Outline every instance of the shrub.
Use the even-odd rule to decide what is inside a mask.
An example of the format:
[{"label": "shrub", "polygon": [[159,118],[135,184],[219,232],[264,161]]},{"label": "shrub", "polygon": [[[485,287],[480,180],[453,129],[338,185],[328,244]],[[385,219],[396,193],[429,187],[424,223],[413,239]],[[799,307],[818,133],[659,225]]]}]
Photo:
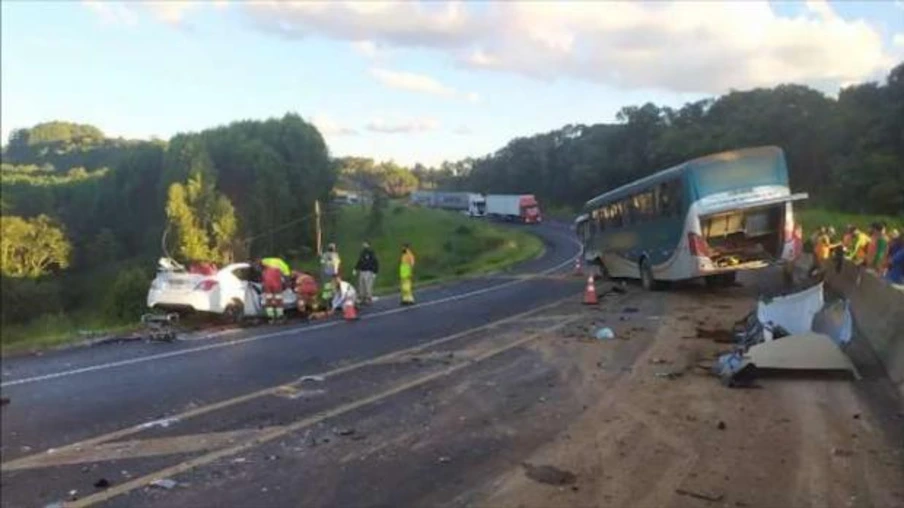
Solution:
[{"label": "shrub", "polygon": [[130,267],[119,272],[106,295],[104,302],[104,314],[109,317],[121,320],[131,320],[138,319],[146,310],[146,298],[149,285],[151,279],[144,269],[137,267]]},{"label": "shrub", "polygon": [[0,318],[3,324],[23,323],[43,315],[61,312],[60,286],[56,281],[37,279],[4,278],[0,282]]}]

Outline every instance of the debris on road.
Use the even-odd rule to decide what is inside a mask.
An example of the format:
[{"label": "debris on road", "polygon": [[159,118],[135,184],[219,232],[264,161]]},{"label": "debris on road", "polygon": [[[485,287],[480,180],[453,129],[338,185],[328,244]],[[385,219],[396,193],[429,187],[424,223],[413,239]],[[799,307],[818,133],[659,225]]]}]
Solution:
[{"label": "debris on road", "polygon": [[684,372],[676,371],[670,371],[666,372],[657,372],[653,375],[658,378],[662,378],[672,380],[676,379],[682,376]]},{"label": "debris on road", "polygon": [[95,488],[100,489],[105,489],[109,487],[110,486],[110,482],[105,478],[99,478],[93,485]]},{"label": "debris on road", "polygon": [[532,480],[542,483],[552,485],[569,485],[575,483],[577,479],[576,475],[570,471],[562,470],[553,466],[545,465],[535,466],[526,462],[521,465],[525,468],[525,475]]},{"label": "debris on road", "polygon": [[696,492],[679,488],[674,491],[678,494],[712,502],[720,502],[724,498],[724,494],[716,494]]},{"label": "debris on road", "polygon": [[625,313],[635,313],[639,312],[639,309],[635,307],[625,307],[622,312]]},{"label": "debris on road", "polygon": [[140,429],[147,429],[155,427],[159,427],[166,428],[173,424],[177,423],[180,418],[172,417],[170,418],[165,418],[159,419],[144,423],[139,426]]},{"label": "debris on road", "polygon": [[451,458],[447,456],[442,456],[438,458],[438,462],[441,463],[447,463],[451,462]]},{"label": "debris on road", "polygon": [[668,360],[656,357],[657,358],[652,358],[650,361],[651,364],[657,364],[655,365],[664,364],[668,364],[672,363]]},{"label": "debris on road", "polygon": [[150,484],[150,486],[167,490],[170,490],[176,487],[179,484],[175,481],[167,478],[155,480]]},{"label": "debris on road", "polygon": [[722,421],[720,420],[717,425],[718,430],[725,430],[726,428],[726,424]]},{"label": "debris on road", "polygon": [[306,382],[322,382],[326,379],[325,378],[324,376],[316,375],[309,375],[301,377],[299,381],[303,383]]},{"label": "debris on road", "polygon": [[355,434],[355,429],[353,428],[334,428],[333,433],[340,436],[349,436]]},{"label": "debris on road", "polygon": [[718,343],[735,343],[735,338],[731,331],[727,330],[711,329],[702,328],[698,327],[696,330],[696,334],[698,338],[710,339]]},{"label": "debris on road", "polygon": [[611,328],[607,327],[602,327],[597,330],[594,335],[596,339],[601,340],[605,340],[614,339],[615,335]]},{"label": "debris on road", "polygon": [[10,398],[6,397],[0,397],[0,406],[5,406],[11,403]]}]

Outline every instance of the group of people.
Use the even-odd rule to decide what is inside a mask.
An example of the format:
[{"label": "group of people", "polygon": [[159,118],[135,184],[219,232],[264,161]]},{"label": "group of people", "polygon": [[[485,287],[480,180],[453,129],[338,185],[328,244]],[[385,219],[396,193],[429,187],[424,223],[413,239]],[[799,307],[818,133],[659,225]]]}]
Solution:
[{"label": "group of people", "polygon": [[[263,291],[262,301],[267,317],[272,321],[284,319],[283,290],[292,287],[297,297],[298,311],[303,315],[324,310],[335,312],[342,310],[346,305],[370,305],[374,300],[373,288],[380,266],[376,253],[369,243],[365,241],[353,270],[353,275],[358,277],[358,288],[343,279],[341,274],[342,262],[335,243],[329,244],[320,259],[321,271],[320,285],[311,274],[300,271],[292,271],[285,261],[274,257],[255,260],[253,267],[259,272]],[[413,305],[415,301],[413,291],[413,284],[415,257],[410,245],[406,243],[402,248],[399,265],[399,273],[402,305]]]},{"label": "group of people", "polygon": [[874,222],[866,232],[854,225],[848,225],[840,241],[837,241],[834,228],[825,226],[818,228],[812,239],[814,256],[819,263],[825,263],[831,258],[839,265],[846,259],[853,263],[873,270],[893,283],[904,284],[904,241],[899,230],[895,229],[889,230],[883,222]]}]

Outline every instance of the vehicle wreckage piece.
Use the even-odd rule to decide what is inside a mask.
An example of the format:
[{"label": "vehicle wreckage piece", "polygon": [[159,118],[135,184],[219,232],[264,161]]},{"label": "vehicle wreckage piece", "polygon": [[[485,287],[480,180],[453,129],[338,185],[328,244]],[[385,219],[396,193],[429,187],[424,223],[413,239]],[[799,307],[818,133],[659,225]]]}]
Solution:
[{"label": "vehicle wreckage piece", "polygon": [[853,318],[850,308],[850,302],[847,300],[839,300],[826,305],[823,309],[818,312],[814,318],[812,327],[813,331],[830,336],[838,345],[843,347],[851,341],[853,334]]},{"label": "vehicle wreckage piece", "polygon": [[746,384],[754,378],[758,370],[838,371],[849,371],[856,379],[860,379],[860,375],[850,360],[835,342],[834,338],[818,333],[808,332],[752,345],[745,354],[742,349],[721,356],[713,367],[714,373],[718,375],[726,386],[736,386]]},{"label": "vehicle wreckage piece", "polygon": [[[769,328],[780,326],[791,334],[804,334],[812,331],[813,317],[824,307],[823,282],[802,291],[788,295],[778,296],[767,300],[761,299],[757,305],[757,317],[761,323]],[[767,336],[766,340],[771,340],[771,337]]]}]

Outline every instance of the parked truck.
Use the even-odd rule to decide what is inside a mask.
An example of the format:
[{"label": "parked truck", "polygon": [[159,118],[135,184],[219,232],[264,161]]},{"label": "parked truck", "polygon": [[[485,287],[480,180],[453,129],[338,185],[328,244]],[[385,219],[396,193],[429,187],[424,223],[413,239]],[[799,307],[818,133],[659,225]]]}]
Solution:
[{"label": "parked truck", "polygon": [[481,217],[485,215],[486,199],[479,193],[459,192],[416,191],[411,194],[410,200],[412,204],[428,207],[448,210],[459,211],[473,217]]},{"label": "parked truck", "polygon": [[529,194],[515,195],[498,195],[490,194],[486,196],[486,214],[491,217],[503,220],[522,222],[528,224],[534,224],[542,222],[542,218],[539,205],[534,195]]}]

